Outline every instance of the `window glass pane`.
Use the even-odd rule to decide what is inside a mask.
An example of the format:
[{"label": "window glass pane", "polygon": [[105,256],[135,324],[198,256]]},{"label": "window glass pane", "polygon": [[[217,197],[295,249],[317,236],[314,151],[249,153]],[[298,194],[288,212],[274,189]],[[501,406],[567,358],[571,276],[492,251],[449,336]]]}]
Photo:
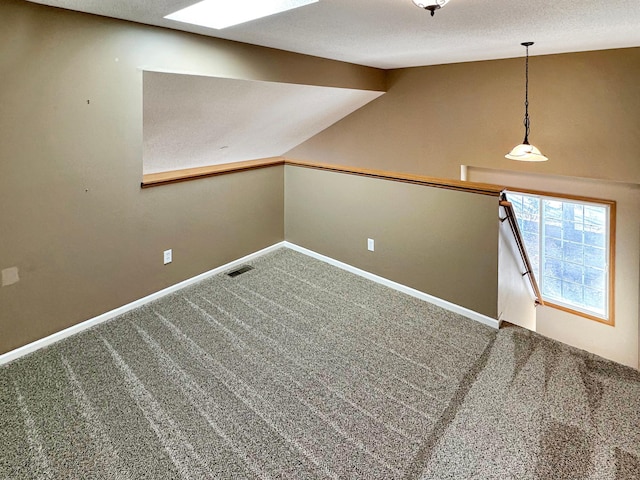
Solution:
[{"label": "window glass pane", "polygon": [[527,196],[523,196],[523,201],[522,208],[524,213],[523,218],[532,221],[534,221],[539,224],[539,214],[540,216],[539,207],[539,200],[537,197]]},{"label": "window glass pane", "polygon": [[517,220],[519,225],[535,277],[539,277],[540,261],[540,235],[540,202],[538,197],[525,195],[508,193],[507,195],[508,199],[513,205]]},{"label": "window glass pane", "polygon": [[562,282],[559,278],[547,277],[543,277],[542,294],[545,297],[561,300],[562,296]]},{"label": "window glass pane", "polygon": [[586,266],[584,274],[584,282],[585,286],[591,287],[596,289],[603,290],[605,289],[605,282],[606,278],[605,271],[603,270],[587,267]]},{"label": "window glass pane", "polygon": [[584,303],[586,307],[596,310],[599,314],[604,314],[606,305],[605,300],[605,295],[604,291],[600,290],[596,290],[584,287]]},{"label": "window glass pane", "polygon": [[566,301],[573,304],[578,305],[583,304],[583,286],[568,282],[563,282],[562,289],[562,298]]},{"label": "window glass pane", "polygon": [[605,250],[606,249],[588,246],[584,246],[584,264],[588,266],[596,267],[604,269],[606,265]]},{"label": "window glass pane", "polygon": [[562,202],[549,200],[544,200],[544,217],[550,221],[554,220],[558,222],[562,220]]},{"label": "window glass pane", "polygon": [[602,227],[606,226],[606,210],[604,207],[590,206],[586,205],[584,208],[584,223],[588,225],[592,225]]},{"label": "window glass pane", "polygon": [[546,258],[552,258],[563,259],[563,245],[562,240],[555,238],[546,237],[545,240],[545,254]]},{"label": "window glass pane", "polygon": [[[582,265],[583,263],[583,246],[581,243],[567,242],[563,242],[563,259],[566,261]],[[548,249],[546,254],[549,255]]]},{"label": "window glass pane", "polygon": [[531,265],[535,275],[537,276],[539,271],[539,237],[538,233],[524,232],[523,237],[525,243],[525,247],[530,260]]},{"label": "window glass pane", "polygon": [[606,247],[607,223],[607,210],[603,207],[584,205],[584,244],[602,247]]},{"label": "window glass pane", "polygon": [[523,233],[533,232],[537,234],[537,233],[539,229],[539,222],[537,219],[533,220],[529,220],[523,219],[521,229]]},{"label": "window glass pane", "polygon": [[584,270],[582,266],[581,266],[566,262],[563,262],[563,272],[562,279],[565,281],[574,283],[579,284],[583,284],[583,278]]},{"label": "window glass pane", "polygon": [[597,232],[595,229],[590,229],[588,225],[585,225],[584,240],[584,244],[593,246],[604,247],[606,244],[606,231],[604,228]]},{"label": "window glass pane", "polygon": [[545,234],[545,238],[551,238],[562,239],[562,222],[552,222],[548,220],[545,220],[544,228]]},{"label": "window glass pane", "polygon": [[564,278],[563,277],[563,264],[562,260],[546,258],[544,266],[544,277],[552,277],[560,279]]},{"label": "window glass pane", "polygon": [[575,242],[583,242],[583,237],[582,224],[578,224],[573,222],[565,221],[562,225],[562,235],[565,240],[569,240]]},{"label": "window glass pane", "polygon": [[521,195],[513,194],[509,193],[507,198],[509,202],[511,202],[516,213],[516,219],[519,227],[522,232],[524,230],[523,219],[523,196]]},{"label": "window glass pane", "polygon": [[575,204],[564,202],[562,202],[563,220],[568,221],[583,223],[583,205],[579,204]]},{"label": "window glass pane", "polygon": [[508,197],[508,201],[512,203],[514,206],[514,208],[519,207],[519,210],[522,210],[523,195],[513,193],[509,192],[507,195]]}]

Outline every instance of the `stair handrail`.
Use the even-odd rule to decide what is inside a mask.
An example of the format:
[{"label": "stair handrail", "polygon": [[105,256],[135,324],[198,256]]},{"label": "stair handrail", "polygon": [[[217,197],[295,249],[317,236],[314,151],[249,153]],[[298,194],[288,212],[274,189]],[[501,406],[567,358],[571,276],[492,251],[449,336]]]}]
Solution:
[{"label": "stair handrail", "polygon": [[499,218],[503,222],[507,219],[513,234],[522,260],[524,265],[525,271],[522,275],[528,277],[535,296],[536,297],[535,302],[536,305],[545,305],[536,279],[533,270],[526,248],[522,234],[518,225],[514,208],[512,203],[507,200],[506,192],[503,191],[500,196],[500,200],[499,205],[503,207],[506,214],[505,218]]}]

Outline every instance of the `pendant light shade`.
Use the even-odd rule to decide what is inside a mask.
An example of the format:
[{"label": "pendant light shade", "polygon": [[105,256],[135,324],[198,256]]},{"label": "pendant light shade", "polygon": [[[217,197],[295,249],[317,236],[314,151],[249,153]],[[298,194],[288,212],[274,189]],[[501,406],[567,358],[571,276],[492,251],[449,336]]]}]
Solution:
[{"label": "pendant light shade", "polygon": [[414,4],[420,8],[431,11],[431,16],[434,16],[435,11],[443,7],[447,4],[449,0],[412,0]]},{"label": "pendant light shade", "polygon": [[532,145],[528,144],[521,144],[514,147],[505,157],[508,159],[521,161],[536,162],[545,161],[549,159],[542,154],[538,148]]},{"label": "pendant light shade", "polygon": [[504,157],[508,159],[520,161],[535,162],[547,161],[549,159],[541,153],[539,149],[529,143],[528,137],[530,132],[530,121],[528,111],[529,102],[528,101],[528,63],[529,57],[528,48],[535,43],[533,42],[525,42],[520,44],[526,47],[526,68],[525,97],[525,115],[524,119],[525,135],[522,144],[516,146]]}]

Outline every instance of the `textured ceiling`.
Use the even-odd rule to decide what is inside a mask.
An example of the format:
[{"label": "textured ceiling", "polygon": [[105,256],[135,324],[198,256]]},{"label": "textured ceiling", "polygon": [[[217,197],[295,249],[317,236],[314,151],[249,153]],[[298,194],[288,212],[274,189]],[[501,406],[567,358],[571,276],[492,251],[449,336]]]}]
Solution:
[{"label": "textured ceiling", "polygon": [[293,10],[222,30],[216,30],[165,20],[163,16],[196,2],[196,0],[32,0],[38,3],[165,27],[386,69],[391,68],[461,62],[522,56],[524,51],[519,44],[524,41],[536,41],[530,55],[535,55],[640,46],[640,0],[453,0],[433,17],[413,4],[411,0],[326,0]]},{"label": "textured ceiling", "polygon": [[242,80],[151,72],[144,71],[143,80],[143,174],[277,156],[281,155],[382,94],[378,92],[338,88]]}]

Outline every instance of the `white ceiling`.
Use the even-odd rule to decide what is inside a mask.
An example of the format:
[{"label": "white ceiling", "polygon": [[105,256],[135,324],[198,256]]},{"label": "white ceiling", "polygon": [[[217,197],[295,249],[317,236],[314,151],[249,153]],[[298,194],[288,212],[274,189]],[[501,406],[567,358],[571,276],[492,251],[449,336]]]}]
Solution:
[{"label": "white ceiling", "polygon": [[304,85],[266,82],[152,72],[145,71],[143,77],[143,173],[145,174],[279,156],[381,95],[382,92]]},{"label": "white ceiling", "polygon": [[222,30],[208,29],[163,19],[166,15],[196,2],[196,0],[31,0],[38,3],[165,27],[385,69],[514,57],[524,55],[520,42],[536,41],[529,54],[536,55],[640,46],[640,0],[452,0],[432,18],[428,13],[416,7],[411,0],[325,0],[297,9]]}]

